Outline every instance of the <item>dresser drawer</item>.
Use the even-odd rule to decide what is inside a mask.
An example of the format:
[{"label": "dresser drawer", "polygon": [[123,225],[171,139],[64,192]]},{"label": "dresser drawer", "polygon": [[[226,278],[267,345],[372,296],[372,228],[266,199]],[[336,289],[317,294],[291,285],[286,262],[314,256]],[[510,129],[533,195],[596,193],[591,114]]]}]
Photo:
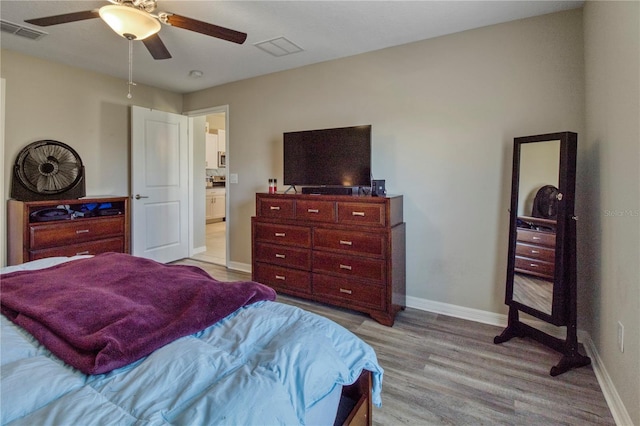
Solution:
[{"label": "dresser drawer", "polygon": [[361,203],[339,202],[337,207],[338,213],[338,222],[342,224],[360,224],[384,226],[386,222],[385,213],[385,208],[383,204],[367,203]]},{"label": "dresser drawer", "polygon": [[49,224],[31,224],[29,228],[30,238],[30,247],[31,251],[47,248],[63,246],[63,245],[88,241],[105,238],[112,236],[120,236],[124,234],[124,226],[125,222],[123,217],[117,217],[115,218],[79,220],[70,220],[64,223],[59,222],[53,222]]},{"label": "dresser drawer", "polygon": [[293,219],[294,217],[294,200],[278,198],[269,198],[263,197],[258,199],[256,206],[257,216],[270,218]]},{"label": "dresser drawer", "polygon": [[516,255],[518,256],[555,263],[555,249],[544,246],[517,242],[516,247]]},{"label": "dresser drawer", "polygon": [[325,297],[341,304],[347,307],[351,305],[376,309],[385,309],[384,287],[363,282],[358,282],[343,278],[313,273],[313,291],[315,295]]},{"label": "dresser drawer", "polygon": [[281,245],[262,243],[257,243],[255,255],[257,261],[299,269],[307,270],[307,271],[311,269],[311,251],[308,249],[297,248]]},{"label": "dresser drawer", "polygon": [[301,220],[306,220],[324,222],[336,222],[336,216],[335,203],[330,201],[308,200],[298,200],[296,203],[296,219]]},{"label": "dresser drawer", "polygon": [[124,238],[120,237],[113,238],[63,246],[46,249],[30,251],[29,254],[29,260],[35,260],[43,258],[61,256],[90,255],[95,255],[108,252],[125,252],[124,247]]},{"label": "dresser drawer", "polygon": [[253,276],[253,280],[277,289],[290,290],[294,292],[298,292],[307,294],[311,293],[311,276],[310,272],[303,271],[276,266],[256,262],[254,267]]},{"label": "dresser drawer", "polygon": [[314,248],[320,250],[326,250],[347,253],[358,254],[372,257],[381,258],[385,258],[385,251],[386,234],[382,232],[376,233],[365,233],[333,229],[314,228]]},{"label": "dresser drawer", "polygon": [[313,272],[322,272],[343,275],[347,277],[367,279],[381,283],[385,280],[385,261],[376,259],[342,255],[316,251],[313,257]]},{"label": "dresser drawer", "polygon": [[515,258],[515,268],[516,272],[520,272],[527,273],[538,276],[549,278],[553,279],[555,270],[554,263],[546,262],[528,258],[517,256]]},{"label": "dresser drawer", "polygon": [[517,231],[517,240],[522,242],[526,242],[530,243],[543,245],[551,247],[555,247],[556,234],[549,232],[542,232],[533,230],[519,229]]},{"label": "dresser drawer", "polygon": [[256,241],[273,243],[308,248],[311,246],[311,228],[303,226],[284,225],[268,223],[255,223],[254,235]]}]

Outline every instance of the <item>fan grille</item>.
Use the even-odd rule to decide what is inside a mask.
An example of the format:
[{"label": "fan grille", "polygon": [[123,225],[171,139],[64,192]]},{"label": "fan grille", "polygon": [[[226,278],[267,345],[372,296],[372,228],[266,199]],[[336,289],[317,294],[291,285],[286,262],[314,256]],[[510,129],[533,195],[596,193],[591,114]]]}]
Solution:
[{"label": "fan grille", "polygon": [[18,176],[24,185],[29,189],[40,194],[57,194],[65,191],[74,186],[82,176],[82,163],[77,153],[69,146],[57,141],[40,141],[28,145],[20,154],[16,163]]},{"label": "fan grille", "polygon": [[538,190],[535,197],[531,216],[540,218],[553,219],[557,218],[557,213],[558,189],[552,185],[545,185]]}]

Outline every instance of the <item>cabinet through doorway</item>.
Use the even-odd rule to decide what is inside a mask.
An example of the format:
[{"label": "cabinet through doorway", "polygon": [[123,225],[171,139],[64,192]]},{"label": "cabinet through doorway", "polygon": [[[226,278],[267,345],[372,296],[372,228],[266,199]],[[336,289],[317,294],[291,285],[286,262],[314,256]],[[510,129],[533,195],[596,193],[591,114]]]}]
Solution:
[{"label": "cabinet through doorway", "polygon": [[[198,242],[195,247],[197,252],[190,257],[207,262],[226,266],[227,236],[226,208],[227,196],[226,177],[227,171],[226,164],[221,164],[220,157],[226,160],[227,138],[226,134],[227,118],[226,108],[222,108],[217,111],[209,111],[203,114],[205,119],[204,137],[199,140],[204,140],[205,148],[205,159],[204,163],[205,177],[204,224],[197,224],[198,232],[202,242]],[[204,235],[200,234],[204,228]]]}]

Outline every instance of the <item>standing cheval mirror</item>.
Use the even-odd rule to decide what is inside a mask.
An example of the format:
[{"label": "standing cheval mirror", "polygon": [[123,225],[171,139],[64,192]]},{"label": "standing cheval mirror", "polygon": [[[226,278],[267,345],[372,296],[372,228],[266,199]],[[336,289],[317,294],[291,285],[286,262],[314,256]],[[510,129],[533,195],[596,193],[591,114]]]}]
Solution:
[{"label": "standing cheval mirror", "polygon": [[[495,337],[494,343],[499,344],[516,337],[530,337],[563,354],[558,365],[551,368],[550,375],[555,376],[572,369],[590,364],[590,359],[578,352],[576,317],[577,313],[576,248],[576,218],[574,214],[577,134],[569,132],[547,134],[515,138],[514,145],[508,258],[505,303],[509,306],[508,325],[501,335]],[[519,311],[559,327],[566,327],[566,339],[559,339],[520,321]]]}]

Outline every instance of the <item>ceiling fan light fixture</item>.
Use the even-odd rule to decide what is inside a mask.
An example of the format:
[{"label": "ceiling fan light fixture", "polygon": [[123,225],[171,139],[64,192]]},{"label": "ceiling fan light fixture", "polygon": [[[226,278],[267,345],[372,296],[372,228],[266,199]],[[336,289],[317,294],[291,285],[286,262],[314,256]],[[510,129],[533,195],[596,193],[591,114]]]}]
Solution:
[{"label": "ceiling fan light fixture", "polygon": [[142,40],[151,36],[159,32],[161,28],[160,22],[155,18],[146,12],[129,6],[119,5],[109,5],[99,8],[99,16],[111,27],[113,31],[125,38],[131,39]]}]

